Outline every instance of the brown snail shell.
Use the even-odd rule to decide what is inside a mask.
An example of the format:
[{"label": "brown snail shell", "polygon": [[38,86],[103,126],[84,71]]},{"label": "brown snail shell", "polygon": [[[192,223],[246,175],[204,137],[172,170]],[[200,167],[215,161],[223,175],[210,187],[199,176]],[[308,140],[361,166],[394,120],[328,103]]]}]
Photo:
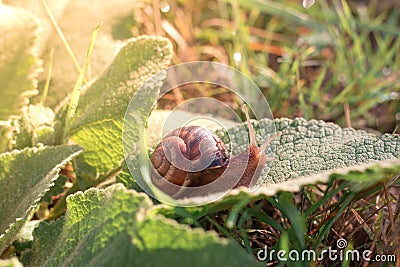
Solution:
[{"label": "brown snail shell", "polygon": [[256,145],[255,134],[250,121],[246,106],[244,104],[243,109],[246,115],[250,138],[250,143],[248,148],[240,154],[230,158],[226,146],[216,134],[205,128],[198,126],[183,127],[176,129],[163,138],[162,142],[155,148],[151,158],[151,162],[153,166],[152,177],[152,181],[156,186],[167,194],[173,197],[178,198],[185,196],[181,189],[187,187],[198,187],[206,185],[218,179],[219,183],[211,191],[208,187],[207,192],[199,191],[204,195],[216,192],[223,191],[242,186],[249,187],[253,180],[257,180],[267,161],[272,159],[268,158],[264,152],[269,143],[280,134],[275,134],[267,140],[260,147]]},{"label": "brown snail shell", "polygon": [[[190,126],[176,129],[163,138],[163,140],[156,148],[151,158],[151,162],[153,166],[162,177],[172,183],[181,186],[185,183],[185,186],[200,186],[208,183],[217,178],[218,177],[212,178],[208,175],[203,177],[203,179],[193,179],[196,177],[208,171],[206,170],[215,170],[216,175],[218,173],[228,166],[229,160],[229,154],[225,145],[216,134],[205,128],[198,126]],[[186,166],[185,170],[179,168],[171,164],[165,153],[174,153],[174,151],[168,150],[166,151],[163,149],[169,145],[176,146],[185,158],[191,161],[195,161],[203,157],[210,157],[212,160],[206,169],[197,172],[195,166]],[[204,150],[202,155],[198,144],[205,141],[208,145],[206,150]]]}]

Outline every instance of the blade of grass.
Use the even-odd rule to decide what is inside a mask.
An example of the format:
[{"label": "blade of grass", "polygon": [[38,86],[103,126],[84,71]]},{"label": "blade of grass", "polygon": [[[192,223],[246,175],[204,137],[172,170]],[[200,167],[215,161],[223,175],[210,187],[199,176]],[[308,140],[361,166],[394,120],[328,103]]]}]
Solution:
[{"label": "blade of grass", "polygon": [[295,74],[296,79],[295,83],[297,92],[298,92],[298,97],[301,111],[302,111],[303,116],[307,121],[309,118],[307,107],[305,100],[303,89],[303,87],[300,75],[300,65],[302,60],[300,59],[303,57],[299,57],[299,59],[295,61],[295,64],[293,64],[295,68],[295,70],[296,76]]},{"label": "blade of grass", "polygon": [[283,213],[289,220],[297,240],[301,248],[305,248],[305,244],[304,235],[306,231],[305,228],[305,223],[303,217],[297,208],[294,204],[290,199],[292,194],[282,192],[282,193],[278,195],[278,201],[273,198],[268,198],[268,201],[275,207]]},{"label": "blade of grass", "polygon": [[270,225],[278,231],[281,232],[285,231],[283,230],[285,229],[270,216],[268,215],[263,211],[259,208],[258,209],[252,208],[250,209],[248,209],[249,214],[256,218],[262,222],[263,222],[266,224]]},{"label": "blade of grass", "polygon": [[232,240],[234,239],[232,235],[230,234],[228,230],[221,226],[218,222],[214,221],[211,217],[207,215],[206,217],[207,221],[208,221],[221,233],[226,237],[232,239]]},{"label": "blade of grass", "polygon": [[322,228],[322,230],[319,234],[317,239],[314,245],[314,249],[317,249],[321,242],[327,235],[332,228],[333,225],[336,221],[343,213],[349,206],[352,201],[353,201],[355,196],[356,196],[356,193],[352,192],[346,192],[342,199],[339,201],[338,206],[340,207],[336,212],[335,216],[334,216],[328,221],[325,224]]},{"label": "blade of grass", "polygon": [[235,205],[230,213],[226,223],[228,228],[233,228],[235,225],[240,211],[244,209],[245,206],[249,203],[251,199],[249,197],[245,197],[241,199],[240,202]]},{"label": "blade of grass", "polygon": [[193,214],[189,212],[184,208],[182,207],[177,206],[174,208],[174,212],[180,217],[185,219],[185,221],[190,220],[190,224],[192,224],[196,227],[201,227],[201,224],[200,224],[195,216],[193,216]]},{"label": "blade of grass", "polygon": [[322,84],[327,74],[327,72],[329,68],[328,64],[324,64],[322,68],[321,67],[321,71],[318,75],[317,79],[313,84],[311,88],[310,97],[310,101],[312,102],[316,102],[320,101],[320,90],[322,86]]},{"label": "blade of grass", "polygon": [[[269,14],[274,16],[278,16],[300,24],[306,26],[313,28],[320,28],[321,26],[317,23],[311,20],[308,15],[286,5],[275,1],[263,0],[264,1],[258,0],[236,0],[243,8],[249,9],[258,8],[261,12]],[[227,1],[229,0],[224,0]]]},{"label": "blade of grass", "polygon": [[354,31],[354,26],[352,22],[352,17],[350,8],[344,0],[341,0],[341,4],[339,5],[338,1],[334,1],[335,5],[338,19],[343,28],[348,34],[352,34]]},{"label": "blade of grass", "polygon": [[332,184],[328,185],[327,189],[324,195],[315,203],[310,206],[304,213],[304,214],[306,218],[310,216],[318,210],[324,203],[328,203],[328,201],[332,199],[337,193],[343,190],[344,190],[345,185],[343,184],[339,186],[333,190],[331,190]]},{"label": "blade of grass", "polygon": [[336,96],[335,96],[331,102],[331,108],[336,108],[336,105],[339,103],[344,102],[346,95],[352,91],[357,82],[357,80],[353,80]]},{"label": "blade of grass", "polygon": [[49,54],[49,62],[48,71],[45,84],[43,90],[42,96],[40,102],[41,105],[44,106],[45,101],[47,97],[50,83],[52,71],[54,59],[54,54],[55,50],[53,49],[52,49]]},{"label": "blade of grass", "polygon": [[83,67],[80,70],[80,72],[77,80],[74,87],[71,97],[70,104],[69,103],[66,119],[65,128],[68,128],[68,126],[71,121],[71,120],[75,115],[76,109],[78,105],[81,92],[85,76],[85,73],[88,67],[90,57],[94,47],[96,38],[98,33],[100,29],[103,24],[103,22],[101,22],[95,29],[92,34],[89,45],[86,55]]}]

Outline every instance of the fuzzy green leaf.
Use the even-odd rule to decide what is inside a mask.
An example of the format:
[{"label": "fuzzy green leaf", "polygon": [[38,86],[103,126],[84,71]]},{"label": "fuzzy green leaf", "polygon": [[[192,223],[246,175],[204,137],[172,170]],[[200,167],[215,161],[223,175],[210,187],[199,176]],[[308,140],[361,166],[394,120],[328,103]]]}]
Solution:
[{"label": "fuzzy green leaf", "polygon": [[40,66],[41,62],[38,58],[38,42],[37,38],[38,28],[38,22],[35,16],[28,11],[20,8],[16,8],[6,5],[0,3],[0,97],[1,101],[0,110],[0,120],[6,120],[9,115],[19,115],[21,106],[27,103],[27,97],[37,93],[37,77],[40,70]]},{"label": "fuzzy green leaf", "polygon": [[[91,176],[97,173],[104,173],[120,166],[123,157],[122,142],[122,125],[126,109],[130,100],[140,86],[152,76],[164,69],[168,66],[172,54],[170,42],[164,38],[143,36],[136,39],[131,39],[121,50],[111,65],[104,73],[81,97],[76,116],[70,125],[66,130],[74,141],[85,148],[85,153],[78,159],[78,165],[82,174]],[[147,101],[146,94],[150,94],[148,97],[153,104],[154,97],[154,93],[147,92],[141,92],[143,101]],[[161,85],[160,82],[151,84],[157,87]]]},{"label": "fuzzy green leaf", "polygon": [[41,223],[34,233],[35,244],[30,255],[30,262],[25,262],[25,266],[187,266],[260,266],[247,253],[234,242],[219,238],[217,234],[199,229],[193,229],[152,213],[152,205],[147,195],[131,190],[126,190],[120,183],[105,189],[92,189],[69,196],[67,202],[68,210],[65,218],[49,224]]},{"label": "fuzzy green leaf", "polygon": [[55,181],[53,186],[46,192],[46,194],[42,197],[41,202],[52,203],[52,197],[55,196],[56,196],[64,192],[65,190],[65,188],[64,187],[68,179],[66,176],[60,175],[60,177]]},{"label": "fuzzy green leaf", "polygon": [[122,183],[125,187],[129,189],[133,189],[137,191],[138,192],[143,192],[142,188],[137,184],[134,178],[130,172],[127,165],[124,163],[121,169],[121,172],[117,174],[116,178],[116,182],[118,183]]},{"label": "fuzzy green leaf", "polygon": [[[354,175],[354,170],[359,174],[357,179],[363,176],[363,172],[386,172],[400,165],[400,136],[387,134],[378,137],[369,133],[348,128],[342,129],[336,124],[313,120],[307,121],[300,118],[292,120],[288,119],[262,120],[253,123],[257,134],[257,140],[261,143],[273,129],[273,123],[277,131],[282,132],[282,136],[272,144],[265,153],[269,153],[276,148],[275,153],[275,159],[270,166],[270,171],[262,174],[260,187],[251,195],[265,195],[270,196],[279,191],[298,191],[304,184],[313,184],[319,182],[326,182],[332,177],[340,177],[347,180],[347,174]],[[360,184],[353,183],[353,190],[359,190],[374,183],[388,179],[386,175],[366,178],[364,174],[364,182]],[[240,133],[240,127],[233,127],[229,131],[240,136],[246,133]],[[241,150],[248,145],[244,142],[237,145]],[[227,135],[220,131],[221,138],[227,140]],[[234,190],[229,194],[237,195],[240,190]]]},{"label": "fuzzy green leaf", "polygon": [[0,195],[0,253],[4,250],[7,245],[13,240],[22,226],[30,216],[33,210],[41,198],[57,178],[59,169],[63,165],[83,150],[77,146],[58,146],[56,147],[50,147],[28,148],[23,150],[6,153],[0,155],[0,186],[1,190]]},{"label": "fuzzy green leaf", "polygon": [[[287,119],[275,119],[274,121],[263,119],[258,122],[253,122],[257,136],[257,140],[261,143],[275,129],[283,134],[280,138],[274,141],[266,152],[267,154],[276,149],[275,154],[275,158],[270,167],[271,169],[262,179],[263,184],[276,184],[285,181],[290,180],[344,167],[359,165],[365,163],[395,158],[400,158],[400,136],[386,134],[379,137],[364,131],[359,131],[349,128],[343,129],[336,124],[313,120],[307,121],[301,118],[297,118],[293,120]],[[247,134],[243,128],[235,127],[228,130],[235,136],[244,136]],[[243,150],[247,145],[247,140],[243,140],[241,143],[237,143],[238,150]],[[227,141],[228,137],[221,132],[223,140]]]}]

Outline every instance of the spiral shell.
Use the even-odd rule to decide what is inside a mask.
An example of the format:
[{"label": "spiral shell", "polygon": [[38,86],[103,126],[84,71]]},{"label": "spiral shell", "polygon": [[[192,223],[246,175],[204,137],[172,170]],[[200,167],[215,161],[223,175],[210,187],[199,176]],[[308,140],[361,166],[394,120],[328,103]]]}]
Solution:
[{"label": "spiral shell", "polygon": [[[199,186],[207,184],[218,178],[221,173],[225,170],[229,163],[229,155],[225,145],[216,134],[205,128],[198,126],[190,126],[176,129],[163,138],[163,140],[156,148],[151,158],[151,162],[157,174],[153,172],[152,179],[155,184],[159,186],[166,182],[161,180],[163,179],[179,186]],[[177,154],[181,154],[184,158],[179,159]]]}]

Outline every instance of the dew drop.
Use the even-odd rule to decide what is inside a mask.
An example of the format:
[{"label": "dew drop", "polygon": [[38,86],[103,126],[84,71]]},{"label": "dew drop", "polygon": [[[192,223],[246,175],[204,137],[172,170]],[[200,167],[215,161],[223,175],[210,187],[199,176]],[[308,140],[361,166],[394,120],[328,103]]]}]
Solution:
[{"label": "dew drop", "polygon": [[170,11],[170,6],[168,2],[164,1],[163,0],[160,4],[160,8],[161,12],[166,13]]},{"label": "dew drop", "polygon": [[235,62],[237,65],[241,62],[242,58],[242,56],[240,52],[235,52],[233,56],[233,58]]},{"label": "dew drop", "polygon": [[308,9],[309,8],[314,5],[315,1],[316,0],[303,0],[303,7]]}]

